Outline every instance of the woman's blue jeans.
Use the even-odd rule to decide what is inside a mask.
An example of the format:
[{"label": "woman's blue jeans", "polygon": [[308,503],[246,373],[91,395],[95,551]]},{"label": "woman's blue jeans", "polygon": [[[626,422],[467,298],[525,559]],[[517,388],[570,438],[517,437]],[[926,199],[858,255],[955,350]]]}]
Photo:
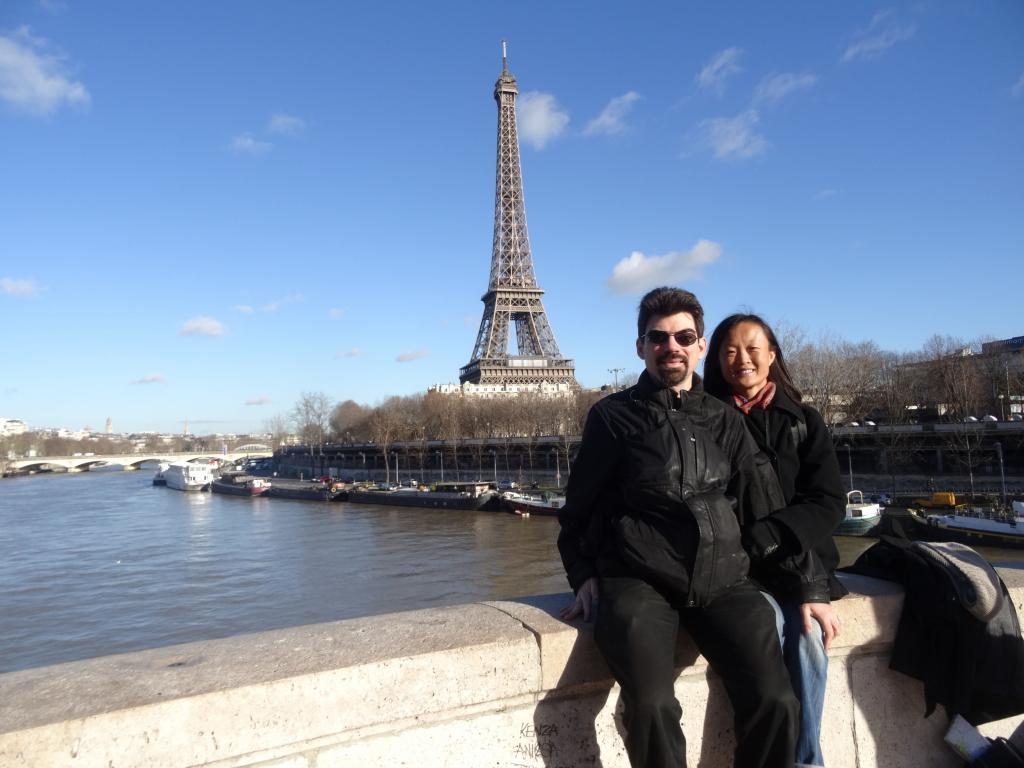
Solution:
[{"label": "woman's blue jeans", "polygon": [[782,645],[784,658],[794,692],[801,706],[796,756],[796,766],[825,766],[820,744],[820,735],[828,666],[828,656],[824,649],[821,630],[816,621],[810,634],[804,632],[800,603],[788,602],[781,605],[770,595],[764,593],[775,610],[777,628]]}]

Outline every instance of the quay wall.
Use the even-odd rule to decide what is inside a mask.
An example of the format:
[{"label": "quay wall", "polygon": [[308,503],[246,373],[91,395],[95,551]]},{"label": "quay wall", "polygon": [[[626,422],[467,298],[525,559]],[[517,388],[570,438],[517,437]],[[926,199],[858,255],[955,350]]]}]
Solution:
[{"label": "quay wall", "polygon": [[[335,768],[343,766],[618,768],[627,766],[617,714],[619,696],[584,624],[555,619],[568,594],[437,608],[306,626],[81,661],[0,675],[0,766],[99,768],[206,766],[213,768]],[[853,576],[842,577],[853,593],[837,604],[845,629],[831,651],[823,746],[831,768],[954,767],[962,764],[941,741],[947,720],[941,709],[925,720],[922,684],[888,669],[888,659],[902,601],[902,590],[894,584]],[[681,672],[675,687],[683,706],[689,765],[710,768],[731,765],[731,712],[723,688],[685,636],[677,647]],[[1020,615],[1024,609],[1024,572],[1001,570]],[[1023,718],[1014,717],[981,728],[987,736],[1008,736]]]}]

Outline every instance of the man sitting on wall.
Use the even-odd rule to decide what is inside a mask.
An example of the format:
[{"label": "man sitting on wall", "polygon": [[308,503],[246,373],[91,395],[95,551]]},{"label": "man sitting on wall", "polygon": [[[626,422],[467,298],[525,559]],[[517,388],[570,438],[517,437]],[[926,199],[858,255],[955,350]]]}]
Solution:
[{"label": "man sitting on wall", "polygon": [[590,618],[597,600],[595,639],[622,691],[626,749],[633,768],[678,767],[686,765],[680,706],[674,694],[674,653],[680,624],[690,633],[703,656],[722,679],[734,707],[737,768],[792,768],[799,709],[784,666],[772,607],[748,578],[749,560],[741,545],[741,522],[767,511],[767,502],[754,461],[756,450],[739,413],[704,393],[694,370],[706,348],[702,307],[692,292],[660,287],[646,294],[639,305],[637,352],[646,365],[637,385],[601,400],[590,410],[567,488],[558,545],[576,600],[562,612],[563,619]]}]

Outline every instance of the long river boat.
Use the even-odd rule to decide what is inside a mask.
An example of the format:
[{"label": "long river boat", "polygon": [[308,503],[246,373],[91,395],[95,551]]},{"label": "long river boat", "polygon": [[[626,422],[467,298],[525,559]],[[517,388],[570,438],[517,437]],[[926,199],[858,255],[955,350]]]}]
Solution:
[{"label": "long river boat", "polygon": [[924,514],[916,510],[911,510],[910,518],[915,522],[917,534],[922,538],[935,541],[954,541],[973,546],[984,546],[1004,548],[1024,548],[1024,518],[1015,515],[999,516],[986,516],[980,513],[964,514],[958,511],[945,514]]},{"label": "long river boat", "polygon": [[476,510],[495,510],[499,508],[497,494],[493,491],[488,483],[474,482],[437,483],[431,490],[422,490],[418,488],[378,489],[352,489],[347,492],[347,501],[352,503],[451,509]]}]

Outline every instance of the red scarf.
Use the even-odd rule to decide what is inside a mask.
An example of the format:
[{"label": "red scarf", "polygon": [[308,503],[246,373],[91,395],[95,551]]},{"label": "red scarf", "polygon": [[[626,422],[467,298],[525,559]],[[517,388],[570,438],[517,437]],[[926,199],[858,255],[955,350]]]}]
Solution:
[{"label": "red scarf", "polygon": [[748,414],[755,408],[767,409],[773,399],[776,390],[776,386],[774,382],[768,381],[762,389],[752,398],[748,400],[744,400],[741,396],[734,394],[734,401],[736,405],[744,414]]}]

